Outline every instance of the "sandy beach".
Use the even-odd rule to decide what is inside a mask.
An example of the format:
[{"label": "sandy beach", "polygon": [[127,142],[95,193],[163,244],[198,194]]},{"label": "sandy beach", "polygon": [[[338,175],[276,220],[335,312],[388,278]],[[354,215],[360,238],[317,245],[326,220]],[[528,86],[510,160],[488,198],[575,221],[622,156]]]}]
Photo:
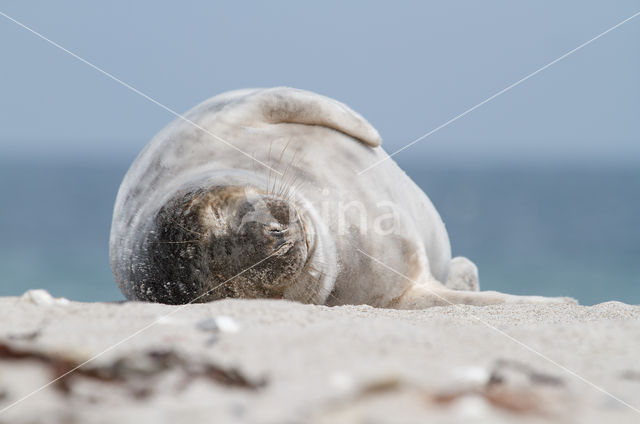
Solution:
[{"label": "sandy beach", "polygon": [[[0,298],[0,423],[104,423],[123,422],[176,423],[227,422],[268,423],[561,422],[565,423],[632,422],[640,421],[640,366],[637,355],[640,344],[640,307],[611,302],[589,307],[574,305],[526,305],[437,307],[416,311],[381,310],[365,306],[324,307],[273,300],[227,300],[181,307],[140,303],[82,303],[53,298],[45,292],[31,291],[20,297]],[[27,398],[23,398],[60,375],[58,380]],[[92,358],[77,370],[63,375]]]}]

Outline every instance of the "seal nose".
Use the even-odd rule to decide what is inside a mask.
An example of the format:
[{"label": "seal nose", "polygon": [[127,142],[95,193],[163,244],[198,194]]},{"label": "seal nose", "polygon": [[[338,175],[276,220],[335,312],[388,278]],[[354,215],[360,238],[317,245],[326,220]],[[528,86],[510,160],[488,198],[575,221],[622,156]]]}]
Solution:
[{"label": "seal nose", "polygon": [[275,242],[274,246],[274,250],[276,251],[287,242],[286,241],[284,238],[280,238]]},{"label": "seal nose", "polygon": [[274,223],[267,229],[267,233],[269,237],[273,239],[273,251],[281,255],[284,254],[293,246],[294,242],[292,242],[289,232],[289,228],[281,226],[283,225]]},{"label": "seal nose", "polygon": [[278,240],[274,246],[274,252],[275,252],[279,255],[283,255],[285,254],[294,246],[295,242],[288,240],[283,240]]}]

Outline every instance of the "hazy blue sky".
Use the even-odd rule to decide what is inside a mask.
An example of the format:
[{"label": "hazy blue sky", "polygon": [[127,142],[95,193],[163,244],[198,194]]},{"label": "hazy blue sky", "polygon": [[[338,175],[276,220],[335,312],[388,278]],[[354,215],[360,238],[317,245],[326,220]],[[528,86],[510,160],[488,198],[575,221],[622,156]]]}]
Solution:
[{"label": "hazy blue sky", "polygon": [[[380,130],[388,151],[397,149],[640,10],[639,1],[520,1],[268,2],[170,2],[2,1],[0,10],[179,112],[219,92],[244,87],[287,85],[312,90],[339,99],[360,112]],[[480,161],[497,158],[513,161],[543,159],[605,161],[621,159],[640,163],[640,17],[636,18],[401,154],[415,158],[452,157]],[[0,70],[0,155],[37,151],[43,154],[133,154],[173,118],[170,114],[0,16],[0,43],[2,54]]]}]

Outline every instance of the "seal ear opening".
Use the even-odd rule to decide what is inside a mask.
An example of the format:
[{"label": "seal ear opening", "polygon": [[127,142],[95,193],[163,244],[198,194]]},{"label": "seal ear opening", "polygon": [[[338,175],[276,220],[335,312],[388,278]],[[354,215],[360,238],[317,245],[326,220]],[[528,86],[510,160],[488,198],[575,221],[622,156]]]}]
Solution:
[{"label": "seal ear opening", "polygon": [[251,119],[273,124],[290,123],[322,126],[337,130],[358,140],[371,147],[379,147],[383,141],[376,129],[359,114],[344,104],[330,98],[312,92],[286,87],[276,87],[252,93],[245,99],[251,109]]}]

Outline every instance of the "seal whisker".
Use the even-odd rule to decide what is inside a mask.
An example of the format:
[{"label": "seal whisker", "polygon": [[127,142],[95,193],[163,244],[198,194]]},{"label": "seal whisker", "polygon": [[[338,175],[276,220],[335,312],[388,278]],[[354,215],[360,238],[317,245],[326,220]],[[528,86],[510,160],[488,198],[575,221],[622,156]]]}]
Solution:
[{"label": "seal whisker", "polygon": [[285,176],[287,171],[285,167],[285,170],[281,172],[281,175],[277,176],[279,177],[274,180],[273,187],[272,194],[277,196],[279,192],[279,189]]},{"label": "seal whisker", "polygon": [[267,183],[266,192],[268,196],[270,188],[271,172],[272,167],[271,164],[271,155],[273,143],[273,138],[270,142],[269,146],[267,162],[269,165],[269,169],[267,179]]},{"label": "seal whisker", "polygon": [[[282,176],[281,172],[280,175],[275,175],[272,182],[270,178],[269,187],[269,191],[268,189],[267,194],[271,195],[274,194],[277,184],[278,178]],[[290,137],[288,141],[285,145],[281,151],[279,156],[278,157],[277,162],[271,167],[278,168],[281,163],[283,155],[289,144],[291,140],[291,138]],[[269,156],[271,153],[271,146],[270,149]],[[271,143],[272,145],[274,140],[272,140]]]},{"label": "seal whisker", "polygon": [[290,182],[288,187],[283,196],[288,201],[292,201],[297,192],[308,182],[300,180],[300,175],[296,174]]},{"label": "seal whisker", "polygon": [[[287,166],[283,172],[281,178],[281,185],[277,194],[284,197],[288,189],[287,187],[293,183],[291,182],[299,176],[293,172],[293,177],[289,177],[289,180],[285,180],[286,175],[287,176],[290,169],[296,169],[302,159],[299,155],[296,160],[296,157],[300,150],[296,150],[293,155]],[[297,159],[297,163],[294,166],[294,163]]]},{"label": "seal whisker", "polygon": [[278,162],[275,166],[279,166],[281,163],[285,152],[288,148],[290,144],[293,139],[292,137],[289,137],[287,141],[280,154]]},{"label": "seal whisker", "polygon": [[184,241],[151,241],[148,243],[153,244],[179,244],[194,243],[198,243],[202,241],[200,240],[186,240]]},{"label": "seal whisker", "polygon": [[[287,141],[280,154],[276,167],[280,168],[284,155],[290,144],[293,139],[292,137],[289,137]],[[278,177],[280,178],[280,184],[283,181],[287,170],[285,169],[286,170],[279,175],[280,176],[276,176],[273,186],[273,190],[272,194],[276,195],[280,194],[275,192],[278,186]]]}]

